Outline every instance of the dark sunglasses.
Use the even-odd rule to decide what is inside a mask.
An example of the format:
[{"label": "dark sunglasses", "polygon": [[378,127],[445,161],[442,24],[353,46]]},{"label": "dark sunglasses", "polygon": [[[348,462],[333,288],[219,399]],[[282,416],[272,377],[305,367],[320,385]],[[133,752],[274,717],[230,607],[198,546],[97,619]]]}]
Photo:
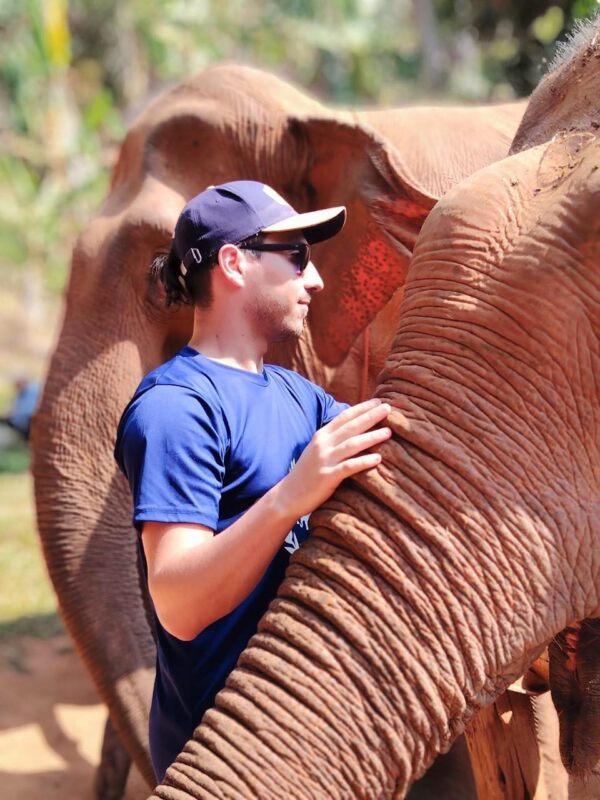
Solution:
[{"label": "dark sunglasses", "polygon": [[237,246],[241,249],[257,251],[276,252],[288,252],[291,263],[301,272],[305,269],[309,262],[311,257],[311,249],[309,243],[300,242],[296,243],[262,243],[258,244],[242,243]]}]

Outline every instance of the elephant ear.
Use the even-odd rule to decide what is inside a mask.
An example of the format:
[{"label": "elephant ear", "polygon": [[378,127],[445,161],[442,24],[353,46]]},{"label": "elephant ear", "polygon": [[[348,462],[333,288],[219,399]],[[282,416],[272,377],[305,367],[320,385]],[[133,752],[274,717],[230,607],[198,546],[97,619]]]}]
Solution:
[{"label": "elephant ear", "polygon": [[314,298],[311,319],[312,341],[318,355],[326,365],[335,366],[342,362],[354,341],[403,283],[416,238],[424,221],[437,199],[425,190],[410,171],[393,145],[367,126],[328,118],[293,121],[292,126],[295,136],[302,139],[308,157],[305,184],[305,201],[308,208],[345,205],[348,212],[346,227],[338,236],[317,247],[315,258],[326,285],[326,291]]}]

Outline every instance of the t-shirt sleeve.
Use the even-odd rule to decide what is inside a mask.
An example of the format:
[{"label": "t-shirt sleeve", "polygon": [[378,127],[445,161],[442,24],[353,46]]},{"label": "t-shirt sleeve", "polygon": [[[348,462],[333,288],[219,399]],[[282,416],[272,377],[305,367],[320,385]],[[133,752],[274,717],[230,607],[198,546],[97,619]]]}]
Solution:
[{"label": "t-shirt sleeve", "polygon": [[134,401],[127,410],[119,426],[115,455],[130,484],[134,505],[134,525],[145,521],[198,523],[216,530],[219,515],[219,506],[225,470],[227,435],[220,411],[213,408],[210,403],[185,387],[156,385]]},{"label": "t-shirt sleeve", "polygon": [[322,427],[330,422],[341,412],[350,407],[349,404],[337,401],[333,397],[320,387],[316,387],[317,391],[317,397],[319,405],[319,421],[318,428]]}]

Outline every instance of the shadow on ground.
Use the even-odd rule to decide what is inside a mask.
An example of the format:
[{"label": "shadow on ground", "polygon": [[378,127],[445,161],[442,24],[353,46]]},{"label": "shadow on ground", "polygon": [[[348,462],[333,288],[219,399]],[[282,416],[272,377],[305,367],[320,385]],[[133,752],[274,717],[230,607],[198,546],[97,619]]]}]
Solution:
[{"label": "shadow on ground", "polygon": [[[43,637],[13,635],[0,639],[0,782],[3,796],[23,800],[64,800],[69,797],[78,800],[91,800],[94,775],[98,763],[107,710],[99,701],[91,682],[80,663],[69,638],[63,632]],[[132,770],[125,797],[129,800],[141,800],[150,794],[137,771]],[[0,636],[23,627],[31,631],[32,619],[1,625]],[[49,625],[60,626],[60,620],[42,614],[38,621],[45,634]]]}]

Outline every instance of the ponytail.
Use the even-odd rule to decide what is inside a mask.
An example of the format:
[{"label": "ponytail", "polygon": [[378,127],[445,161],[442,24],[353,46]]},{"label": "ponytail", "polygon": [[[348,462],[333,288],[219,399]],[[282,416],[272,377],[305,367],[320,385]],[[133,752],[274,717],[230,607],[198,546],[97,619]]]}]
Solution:
[{"label": "ponytail", "polygon": [[193,301],[186,278],[181,269],[181,263],[173,247],[166,253],[158,253],[150,265],[151,276],[158,277],[164,286],[166,293],[166,303],[167,307],[184,303],[190,305]]},{"label": "ponytail", "polygon": [[166,291],[166,306],[186,304],[208,308],[212,301],[211,272],[217,261],[217,255],[199,265],[195,265],[187,269],[182,264],[172,245],[167,253],[158,253],[153,260],[150,267],[151,275],[159,278]]}]

